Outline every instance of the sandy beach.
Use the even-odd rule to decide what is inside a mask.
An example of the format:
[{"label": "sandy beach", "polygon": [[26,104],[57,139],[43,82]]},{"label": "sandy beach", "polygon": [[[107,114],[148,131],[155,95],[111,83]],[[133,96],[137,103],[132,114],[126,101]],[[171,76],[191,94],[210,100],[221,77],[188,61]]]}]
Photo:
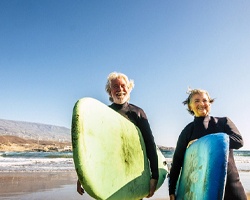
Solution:
[{"label": "sandy beach", "polygon": [[[65,157],[62,158],[54,157],[54,159],[48,158],[42,158],[32,157],[31,154],[23,157],[13,158],[11,156],[1,157],[0,162],[1,162],[0,169],[0,199],[9,200],[27,200],[45,200],[43,199],[52,200],[94,200],[87,194],[79,195],[76,190],[76,184],[77,176],[74,168],[73,159]],[[32,140],[24,140],[17,137],[7,137],[5,136],[0,138],[2,142],[0,149],[0,151],[2,146],[5,150],[22,152],[24,150],[34,151],[34,149],[43,151],[50,148],[56,150],[65,148],[65,143],[50,144],[40,141],[39,145]],[[250,181],[249,162],[242,157],[238,157],[238,167],[243,170],[240,173],[241,179],[249,200],[250,200]],[[156,200],[168,200],[168,190],[167,181],[166,179],[161,188],[149,199]]]},{"label": "sandy beach", "polygon": [[[88,194],[80,195],[76,192],[76,181],[77,177],[75,171],[69,171],[67,172],[1,172],[0,183],[0,199],[9,200],[17,199],[20,200],[27,200],[25,199],[34,200],[45,200],[43,199],[52,200],[63,200],[61,199],[70,200],[93,200]],[[156,200],[168,200],[168,192],[167,181],[165,181],[162,187],[155,193],[154,197],[149,199]],[[247,193],[250,194],[250,172],[241,172],[240,174],[242,182]],[[250,197],[248,194],[248,200]]]},{"label": "sandy beach", "polygon": [[[63,200],[61,199],[70,200],[94,200],[88,194],[80,195],[76,192],[76,184],[77,177],[75,173],[71,171],[69,172],[14,172],[16,173],[10,172],[1,173],[0,182],[0,199],[10,200],[14,199],[23,200],[29,199],[30,200],[45,200],[43,199],[52,200]],[[166,181],[163,186],[158,190],[153,199],[158,200],[168,199],[167,194]]]}]

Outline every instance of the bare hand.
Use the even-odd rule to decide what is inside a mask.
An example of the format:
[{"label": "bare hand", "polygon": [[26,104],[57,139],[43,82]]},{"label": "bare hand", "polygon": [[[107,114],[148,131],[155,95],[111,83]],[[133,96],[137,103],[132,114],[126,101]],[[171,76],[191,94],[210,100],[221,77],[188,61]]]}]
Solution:
[{"label": "bare hand", "polygon": [[175,200],[175,195],[173,194],[170,195],[170,200]]},{"label": "bare hand", "polygon": [[83,195],[84,191],[84,190],[79,180],[77,180],[77,192],[81,195]]},{"label": "bare hand", "polygon": [[155,191],[156,191],[156,188],[158,180],[154,179],[150,179],[150,190],[148,195],[147,198],[149,198],[153,196]]}]

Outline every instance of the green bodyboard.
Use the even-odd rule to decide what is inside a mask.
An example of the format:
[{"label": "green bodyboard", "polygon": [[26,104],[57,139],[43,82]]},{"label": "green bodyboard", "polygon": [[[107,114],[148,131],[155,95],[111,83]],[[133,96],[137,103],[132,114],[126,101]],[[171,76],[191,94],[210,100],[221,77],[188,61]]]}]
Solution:
[{"label": "green bodyboard", "polygon": [[[73,110],[71,134],[72,134],[73,157],[76,171],[79,180],[88,194],[96,199],[123,200],[137,200],[147,196],[149,192],[150,170],[143,139],[139,129],[132,123],[124,117],[110,108],[106,105],[93,98],[82,98],[76,102]],[[157,189],[162,185],[167,174],[167,168],[164,164],[165,159],[159,149],[157,149],[159,164],[159,177]]]}]

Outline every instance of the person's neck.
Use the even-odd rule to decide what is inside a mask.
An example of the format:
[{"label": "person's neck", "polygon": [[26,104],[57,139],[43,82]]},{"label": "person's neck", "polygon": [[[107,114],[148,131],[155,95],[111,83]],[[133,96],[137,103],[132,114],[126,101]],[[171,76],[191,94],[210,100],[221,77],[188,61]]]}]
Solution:
[{"label": "person's neck", "polygon": [[120,103],[116,103],[114,102],[112,103],[118,106],[123,106],[128,104],[128,102]]}]

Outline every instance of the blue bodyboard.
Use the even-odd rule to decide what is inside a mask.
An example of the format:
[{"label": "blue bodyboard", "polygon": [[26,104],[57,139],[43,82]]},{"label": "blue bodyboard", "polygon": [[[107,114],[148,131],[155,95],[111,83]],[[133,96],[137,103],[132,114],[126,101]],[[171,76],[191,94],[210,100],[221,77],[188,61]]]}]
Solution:
[{"label": "blue bodyboard", "polygon": [[199,139],[192,144],[188,147],[185,154],[184,161],[182,169],[177,185],[177,195],[176,193],[177,200],[208,200],[215,199],[219,200],[223,199],[226,179],[227,168],[229,149],[229,138],[227,134],[223,133],[217,133],[205,136]]}]

